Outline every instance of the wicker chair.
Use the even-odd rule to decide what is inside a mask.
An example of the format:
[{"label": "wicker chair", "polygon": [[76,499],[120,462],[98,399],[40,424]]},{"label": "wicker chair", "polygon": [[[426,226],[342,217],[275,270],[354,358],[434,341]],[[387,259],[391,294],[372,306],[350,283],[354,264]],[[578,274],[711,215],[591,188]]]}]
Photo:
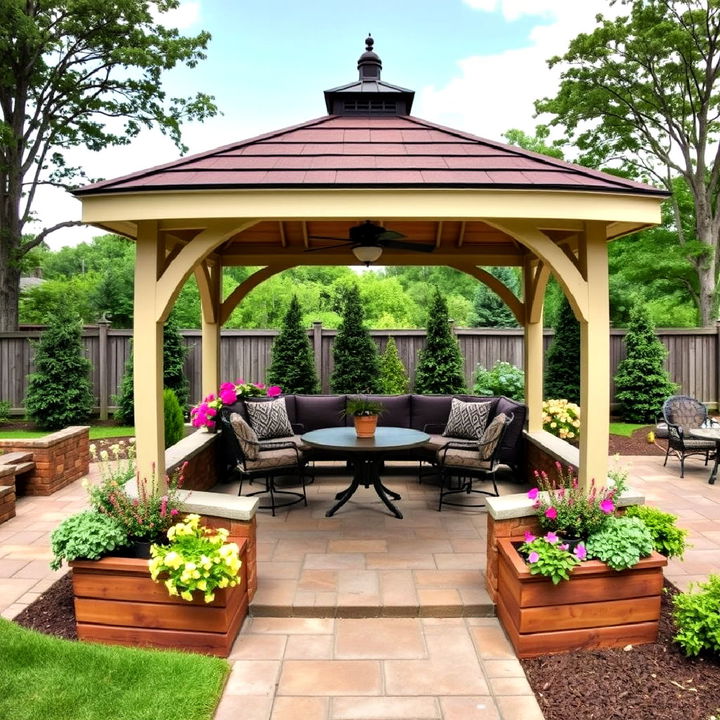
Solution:
[{"label": "wicker chair", "polygon": [[[500,463],[498,458],[499,450],[506,431],[514,417],[512,413],[506,415],[501,413],[492,421],[479,441],[450,441],[437,452],[437,468],[441,475],[441,483],[438,510],[441,511],[444,504],[461,507],[484,507],[485,503],[456,502],[447,499],[448,496],[463,493],[468,495],[472,493],[491,496],[499,496],[495,473]],[[473,487],[474,480],[491,480],[494,491],[477,489]]]},{"label": "wicker chair", "polygon": [[663,405],[662,414],[668,429],[667,446],[664,467],[670,454],[676,455],[680,459],[681,478],[684,478],[684,462],[686,457],[697,455],[704,456],[706,466],[716,449],[715,441],[692,438],[688,430],[717,425],[708,419],[707,408],[699,401],[691,397],[683,395],[676,395],[667,399]]}]

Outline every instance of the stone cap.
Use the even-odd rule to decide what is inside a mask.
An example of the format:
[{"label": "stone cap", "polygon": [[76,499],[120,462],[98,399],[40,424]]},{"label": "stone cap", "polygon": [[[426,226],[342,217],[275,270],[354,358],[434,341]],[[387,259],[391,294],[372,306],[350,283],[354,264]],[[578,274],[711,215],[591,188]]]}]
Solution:
[{"label": "stone cap", "polygon": [[47,448],[57,444],[62,441],[74,437],[89,433],[90,426],[70,426],[63,429],[38,438],[18,439],[0,439],[0,448],[6,447],[21,448]]}]

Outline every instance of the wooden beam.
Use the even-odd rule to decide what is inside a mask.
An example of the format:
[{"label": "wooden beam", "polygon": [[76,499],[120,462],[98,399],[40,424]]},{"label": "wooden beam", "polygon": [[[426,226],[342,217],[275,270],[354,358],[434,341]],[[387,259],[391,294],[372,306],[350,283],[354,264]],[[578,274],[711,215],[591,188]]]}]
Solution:
[{"label": "wooden beam", "polygon": [[287,247],[287,239],[284,224],[281,220],[278,223],[281,245],[283,248]]},{"label": "wooden beam", "polygon": [[442,220],[437,223],[436,235],[435,240],[435,247],[438,248],[441,246],[442,238],[443,224]]},{"label": "wooden beam", "polygon": [[462,247],[464,240],[465,233],[466,227],[466,222],[464,221],[460,223],[460,228],[456,244],[458,248]]}]

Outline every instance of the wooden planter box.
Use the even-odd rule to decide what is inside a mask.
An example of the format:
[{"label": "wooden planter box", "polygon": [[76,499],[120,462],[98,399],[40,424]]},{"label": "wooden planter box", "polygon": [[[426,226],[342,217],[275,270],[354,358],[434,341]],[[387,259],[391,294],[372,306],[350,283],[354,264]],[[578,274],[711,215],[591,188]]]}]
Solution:
[{"label": "wooden planter box", "polygon": [[499,564],[497,609],[498,615],[520,659],[581,649],[644,644],[655,641],[657,637],[663,579],[662,569],[668,559],[656,552],[630,569],[618,573],[597,560],[582,563],[573,570],[569,580],[554,585],[548,577],[531,575],[527,565],[516,549],[517,541],[498,538]]},{"label": "wooden planter box", "polygon": [[78,637],[83,640],[122,645],[177,649],[227,657],[247,613],[248,603],[245,554],[246,542],[240,544],[240,582],[236,587],[216,590],[214,601],[206,604],[199,592],[192,603],[169,595],[163,583],[155,583],[150,579],[147,559],[108,557],[99,560],[72,562],[74,599]]}]

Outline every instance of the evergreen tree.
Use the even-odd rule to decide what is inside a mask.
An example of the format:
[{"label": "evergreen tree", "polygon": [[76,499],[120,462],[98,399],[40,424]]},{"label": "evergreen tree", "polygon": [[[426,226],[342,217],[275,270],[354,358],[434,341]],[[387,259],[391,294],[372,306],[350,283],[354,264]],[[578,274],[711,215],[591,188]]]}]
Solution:
[{"label": "evergreen tree", "polygon": [[124,372],[119,389],[119,394],[115,397],[117,408],[114,414],[114,419],[121,425],[134,426],[134,355],[131,339],[130,349],[130,353],[126,362]]},{"label": "evergreen tree", "polygon": [[402,394],[408,392],[409,382],[407,371],[399,355],[394,337],[389,337],[386,346],[385,350],[380,357],[380,391],[384,394]]},{"label": "evergreen tree", "polygon": [[94,401],[90,380],[91,365],[83,352],[79,319],[67,306],[62,304],[57,307],[47,328],[43,333],[36,347],[34,361],[36,371],[29,377],[26,407],[27,415],[43,429],[57,430],[73,424],[81,424],[89,418]]},{"label": "evergreen tree", "polygon": [[164,422],[164,440],[166,449],[180,441],[184,436],[184,413],[182,408],[174,391],[169,388],[165,388],[163,392]]},{"label": "evergreen tree", "polygon": [[580,403],[580,326],[566,297],[564,295],[557,316],[554,338],[547,352],[545,373],[544,392],[545,397],[549,399],[564,399],[576,404]]},{"label": "evergreen tree", "polygon": [[[473,300],[473,312],[471,316],[471,323],[473,327],[517,327],[518,323],[514,315],[502,299],[484,283],[480,283],[476,289]],[[517,296],[519,290],[519,281],[517,273],[510,267],[501,266],[489,268],[489,272],[504,284]]]},{"label": "evergreen tree", "polygon": [[314,363],[313,351],[306,331],[302,326],[302,312],[297,296],[293,295],[288,309],[284,318],[281,331],[273,345],[271,355],[271,364],[268,370],[267,379],[268,384],[280,386],[285,394],[312,394],[318,392],[318,381]]},{"label": "evergreen tree", "polygon": [[415,375],[415,392],[423,394],[456,394],[464,391],[463,360],[458,343],[450,329],[447,302],[436,288],[433,296],[427,322],[426,341],[425,346],[420,353]]},{"label": "evergreen tree", "polygon": [[364,325],[364,314],[358,287],[353,284],[346,293],[341,321],[333,348],[334,367],[331,379],[332,393],[373,393],[379,391],[379,367],[377,347]]},{"label": "evergreen tree", "polygon": [[616,385],[616,397],[621,406],[621,416],[625,422],[638,423],[654,423],[660,414],[663,402],[676,391],[677,386],[671,382],[663,364],[668,352],[655,334],[653,324],[648,311],[642,304],[636,303],[630,313],[630,321],[625,341],[627,356],[620,364],[614,378]]}]

